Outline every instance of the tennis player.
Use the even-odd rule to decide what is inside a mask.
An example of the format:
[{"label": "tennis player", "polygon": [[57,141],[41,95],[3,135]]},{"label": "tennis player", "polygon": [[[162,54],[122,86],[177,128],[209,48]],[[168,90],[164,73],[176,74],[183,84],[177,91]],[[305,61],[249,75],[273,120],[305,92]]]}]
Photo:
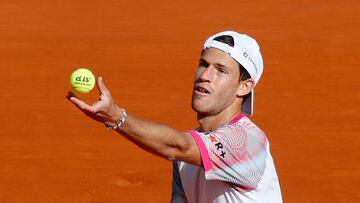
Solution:
[{"label": "tennis player", "polygon": [[282,198],[278,178],[270,150],[269,142],[264,132],[248,118],[253,114],[254,88],[263,73],[263,62],[259,46],[254,39],[246,35],[231,31],[226,31],[214,35],[206,40],[203,46],[195,76],[192,99],[192,109],[197,112],[199,127],[187,132],[181,132],[167,126],[140,119],[128,113],[115,102],[100,76],[98,79],[99,101],[89,105],[75,96],[72,92],[68,92],[68,99],[88,116],[121,134],[140,147],[152,153],[167,159],[173,161],[172,202],[179,203],[221,203],[225,202],[262,203],[282,203]]}]

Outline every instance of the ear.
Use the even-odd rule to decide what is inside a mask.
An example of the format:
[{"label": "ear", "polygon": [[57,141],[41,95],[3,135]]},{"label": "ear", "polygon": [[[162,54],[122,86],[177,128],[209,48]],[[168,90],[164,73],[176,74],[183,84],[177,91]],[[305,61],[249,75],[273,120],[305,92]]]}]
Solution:
[{"label": "ear", "polygon": [[253,79],[252,78],[248,78],[250,79],[247,79],[243,81],[239,81],[239,84],[237,92],[237,96],[240,97],[244,96],[250,93],[253,89],[255,85],[255,83]]}]

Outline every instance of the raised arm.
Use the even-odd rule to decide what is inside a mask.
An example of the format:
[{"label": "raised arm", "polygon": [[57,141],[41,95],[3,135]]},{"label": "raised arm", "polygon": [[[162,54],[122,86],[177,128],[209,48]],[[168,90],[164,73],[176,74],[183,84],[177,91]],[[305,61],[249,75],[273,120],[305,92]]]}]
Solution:
[{"label": "raised arm", "polygon": [[[135,117],[130,114],[127,114],[125,121],[120,128],[116,129],[117,132],[125,136],[129,140],[145,150],[169,160],[177,160],[184,161],[191,164],[197,165],[201,165],[200,153],[194,140],[189,133],[180,132],[167,126],[148,121],[143,120]],[[115,126],[122,118],[122,113],[119,107],[117,106],[110,93],[103,82],[103,80],[100,76],[97,83],[97,87],[100,93],[100,96],[98,101],[91,105],[88,104],[78,98],[71,92],[68,93],[67,97],[71,102],[88,116],[97,121],[109,126]]]}]

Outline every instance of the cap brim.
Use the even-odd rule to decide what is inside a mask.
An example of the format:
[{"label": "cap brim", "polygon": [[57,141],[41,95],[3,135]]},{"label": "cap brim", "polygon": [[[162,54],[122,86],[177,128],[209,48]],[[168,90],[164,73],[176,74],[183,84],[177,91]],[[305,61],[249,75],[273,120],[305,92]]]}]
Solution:
[{"label": "cap brim", "polygon": [[252,90],[250,94],[244,97],[244,99],[242,103],[242,109],[241,107],[242,113],[244,113],[251,116],[253,115],[253,108],[254,104],[253,106],[254,98],[254,90]]}]

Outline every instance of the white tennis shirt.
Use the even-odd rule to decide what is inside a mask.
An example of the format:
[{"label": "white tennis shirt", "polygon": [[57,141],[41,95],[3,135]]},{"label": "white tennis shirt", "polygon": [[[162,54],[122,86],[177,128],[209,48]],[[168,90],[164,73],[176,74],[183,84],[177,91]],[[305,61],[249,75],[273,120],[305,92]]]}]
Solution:
[{"label": "white tennis shirt", "polygon": [[198,130],[191,131],[191,134],[194,138],[201,154],[202,166],[197,166],[180,161],[174,161],[173,182],[172,202],[177,203],[185,203],[183,202],[195,203],[282,203],[282,197],[278,178],[270,151],[269,143],[263,131],[259,128],[248,118],[241,114],[215,131],[203,133]]}]

